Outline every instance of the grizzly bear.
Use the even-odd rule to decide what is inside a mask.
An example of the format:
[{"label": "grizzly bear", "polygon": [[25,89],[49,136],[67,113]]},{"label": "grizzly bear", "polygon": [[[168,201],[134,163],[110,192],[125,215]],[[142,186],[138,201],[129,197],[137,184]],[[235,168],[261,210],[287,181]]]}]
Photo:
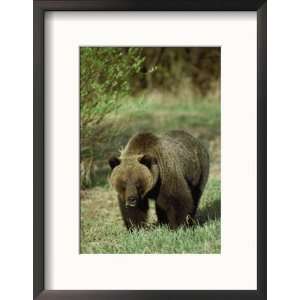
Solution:
[{"label": "grizzly bear", "polygon": [[119,204],[122,216],[127,229],[139,228],[146,224],[147,217],[147,213],[149,206],[148,199],[154,199],[158,223],[168,225],[170,229],[175,229],[183,225],[189,225],[193,222],[200,199],[208,179],[209,169],[209,156],[207,151],[203,145],[195,138],[189,134],[183,131],[171,131],[162,136],[155,135],[151,133],[141,133],[136,135],[131,138],[119,157],[113,157],[108,160],[112,170],[110,178],[111,184],[117,192]]}]

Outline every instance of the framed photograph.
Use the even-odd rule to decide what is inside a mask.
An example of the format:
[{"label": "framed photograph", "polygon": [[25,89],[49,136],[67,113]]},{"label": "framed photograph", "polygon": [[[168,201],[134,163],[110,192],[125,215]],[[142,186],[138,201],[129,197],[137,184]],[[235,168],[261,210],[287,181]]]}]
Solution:
[{"label": "framed photograph", "polygon": [[34,292],[34,299],[225,299],[266,299],[266,209],[266,141],[267,95],[266,90],[267,44],[266,31],[267,1],[133,1],[105,0],[49,1],[35,0],[34,5]]}]

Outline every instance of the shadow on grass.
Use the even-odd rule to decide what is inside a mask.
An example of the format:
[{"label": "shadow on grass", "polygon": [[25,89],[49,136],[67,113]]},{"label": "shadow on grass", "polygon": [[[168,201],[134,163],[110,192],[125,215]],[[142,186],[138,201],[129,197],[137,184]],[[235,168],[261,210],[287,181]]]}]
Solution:
[{"label": "shadow on grass", "polygon": [[221,200],[219,199],[214,200],[216,201],[211,202],[202,208],[200,211],[198,209],[197,222],[202,226],[209,221],[213,220],[217,220],[221,219]]},{"label": "shadow on grass", "polygon": [[203,225],[209,221],[214,220],[219,220],[221,217],[221,183],[219,179],[215,178],[211,178],[208,183],[205,191],[200,201],[200,208],[198,209],[196,218],[197,222],[201,225]]}]

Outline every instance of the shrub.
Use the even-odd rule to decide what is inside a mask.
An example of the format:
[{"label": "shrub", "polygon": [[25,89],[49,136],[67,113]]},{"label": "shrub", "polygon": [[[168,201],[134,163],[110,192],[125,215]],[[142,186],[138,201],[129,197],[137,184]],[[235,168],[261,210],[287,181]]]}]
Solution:
[{"label": "shrub", "polygon": [[107,116],[118,109],[122,103],[122,100],[130,94],[130,84],[134,76],[140,75],[141,66],[144,60],[141,54],[141,48],[118,48],[104,47],[100,48],[92,47],[82,47],[80,50],[80,159],[81,187],[85,188],[93,185],[94,177],[99,159],[103,146],[109,142],[112,135],[113,127],[106,122]]}]

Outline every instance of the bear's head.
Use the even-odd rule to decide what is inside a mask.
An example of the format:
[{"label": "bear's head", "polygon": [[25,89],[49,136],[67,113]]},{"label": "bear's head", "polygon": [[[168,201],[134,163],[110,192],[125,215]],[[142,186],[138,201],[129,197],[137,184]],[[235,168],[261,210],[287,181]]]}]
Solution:
[{"label": "bear's head", "polygon": [[111,184],[118,194],[120,200],[123,201],[126,207],[137,207],[140,201],[142,201],[145,196],[155,185],[158,179],[158,167],[157,162],[155,158],[149,155],[145,154],[139,155],[134,155],[122,158],[115,157],[109,158],[109,163],[112,170],[110,180]]}]

